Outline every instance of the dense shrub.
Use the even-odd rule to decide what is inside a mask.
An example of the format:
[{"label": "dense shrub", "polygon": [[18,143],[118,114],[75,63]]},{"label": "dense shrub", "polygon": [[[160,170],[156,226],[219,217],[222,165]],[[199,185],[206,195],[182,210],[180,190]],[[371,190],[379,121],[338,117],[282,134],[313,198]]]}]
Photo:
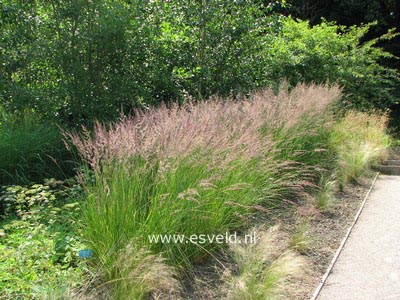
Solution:
[{"label": "dense shrub", "polygon": [[[299,82],[332,83],[339,83],[343,88],[344,97],[341,104],[353,108],[365,110],[373,108],[384,109],[400,100],[399,95],[395,95],[395,89],[400,82],[400,77],[396,70],[384,67],[379,64],[380,60],[392,56],[375,46],[379,39],[366,42],[361,42],[364,36],[373,24],[347,28],[343,26],[338,26],[333,23],[323,22],[318,25],[311,27],[308,21],[296,21],[289,18],[284,21],[280,31],[277,36],[270,39],[270,44],[265,48],[266,54],[266,77],[273,82],[278,82],[285,77],[293,85]],[[390,38],[394,34],[387,34],[384,38]]]},{"label": "dense shrub", "polygon": [[116,119],[121,111],[128,113],[134,108],[162,102],[182,100],[184,95],[189,94],[197,98],[204,98],[217,93],[225,94],[236,93],[254,86],[254,68],[246,67],[254,64],[253,53],[262,47],[262,42],[256,42],[266,29],[268,21],[262,12],[268,10],[253,1],[240,2],[214,1],[204,2],[182,1],[92,1],[85,3],[79,0],[49,3],[45,1],[25,2],[2,1],[0,10],[2,21],[0,25],[1,43],[8,46],[1,49],[4,60],[4,70],[0,73],[1,91],[0,98],[8,111],[19,112],[26,108],[31,108],[46,118],[53,118],[72,124],[88,123],[96,118],[100,120]]},{"label": "dense shrub", "polygon": [[345,102],[353,107],[367,109],[371,107],[384,108],[398,100],[392,90],[399,81],[396,71],[381,66],[379,62],[390,55],[375,46],[376,40],[365,43],[361,42],[371,25],[348,28],[325,22],[313,27],[304,21],[297,21],[274,14],[270,6],[266,7],[258,1],[224,1],[220,0],[204,2],[182,1],[93,1],[86,3],[76,0],[53,3],[42,1],[27,2],[3,1],[1,7],[0,40],[6,47],[1,48],[3,68],[0,74],[0,100],[8,112],[20,114],[29,107],[45,119],[51,118],[68,125],[89,124],[95,119],[104,121],[116,119],[121,112],[130,113],[136,108],[168,102],[183,102],[187,95],[197,99],[205,99],[215,94],[223,96],[247,94],[259,88],[278,85],[285,78],[293,85],[301,82],[312,83],[338,83],[344,87]]}]

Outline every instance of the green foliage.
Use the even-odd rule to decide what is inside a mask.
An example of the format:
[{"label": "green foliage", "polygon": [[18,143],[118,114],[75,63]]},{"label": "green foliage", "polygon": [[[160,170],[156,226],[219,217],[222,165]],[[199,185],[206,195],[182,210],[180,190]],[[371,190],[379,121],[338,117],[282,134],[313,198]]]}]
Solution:
[{"label": "green foliage", "polygon": [[274,2],[267,6],[257,0],[237,1],[129,1],[111,0],[92,1],[70,0],[66,1],[43,1],[25,2],[5,1],[1,3],[1,44],[7,46],[0,48],[2,66],[0,101],[8,112],[20,114],[26,109],[32,109],[43,118],[56,120],[66,125],[91,124],[93,119],[110,120],[117,118],[121,112],[128,113],[134,108],[157,104],[164,102],[183,101],[187,95],[201,100],[217,93],[223,96],[245,94],[260,87],[275,86],[286,77],[293,85],[299,82],[337,82],[343,85],[350,105],[358,108],[385,107],[397,101],[392,91],[398,82],[398,73],[379,64],[382,58],[390,58],[389,54],[374,46],[377,40],[361,44],[361,40],[372,25],[347,28],[324,22],[311,28],[307,22],[291,20],[274,13]]},{"label": "green foliage", "polygon": [[136,161],[130,163],[130,167],[115,166],[105,167],[101,173],[97,174],[95,184],[88,187],[89,194],[84,213],[84,221],[87,225],[86,238],[92,242],[92,248],[99,257],[102,265],[110,266],[115,258],[112,254],[133,240],[136,247],[145,246],[154,251],[164,253],[175,266],[189,266],[220,245],[216,244],[199,245],[190,243],[159,243],[149,244],[148,235],[182,234],[188,237],[192,234],[218,234],[244,226],[244,219],[252,209],[252,205],[260,202],[263,198],[260,185],[273,191],[273,185],[269,186],[261,179],[270,176],[272,171],[266,170],[264,175],[257,162],[247,163],[235,162],[235,164],[222,169],[215,169],[204,163],[196,163],[195,157],[174,161],[168,171],[159,171],[156,163],[142,165]]},{"label": "green foliage", "polygon": [[[73,198],[78,198],[83,189],[80,186],[76,184],[74,180],[70,179],[64,181],[60,181],[53,179],[45,179],[44,184],[35,184],[28,186],[21,186],[15,185],[7,186],[3,186],[0,191],[0,208],[1,206],[0,216],[7,216],[14,215],[22,217],[29,211],[32,212],[24,217],[28,218],[32,213],[34,209],[37,212],[43,209],[50,209],[53,207],[66,204],[68,199]],[[47,217],[38,215],[35,218]],[[72,208],[70,203],[67,208]]]},{"label": "green foliage", "polygon": [[[55,295],[76,295],[88,281],[96,298],[110,295],[111,299],[143,299],[156,292],[176,290],[179,285],[177,279],[182,272],[189,272],[194,265],[202,262],[226,245],[214,243],[197,244],[186,240],[182,243],[151,243],[148,235],[183,235],[187,238],[194,234],[223,234],[234,231],[242,232],[256,223],[258,215],[276,216],[280,209],[288,209],[290,199],[301,205],[309,186],[313,193],[320,184],[320,194],[316,195],[318,205],[323,209],[328,203],[333,181],[324,179],[326,174],[338,168],[337,179],[343,184],[357,176],[353,171],[352,157],[367,154],[367,163],[355,166],[362,171],[385,153],[389,140],[385,132],[387,117],[383,115],[376,116],[353,112],[335,125],[325,108],[338,96],[334,89],[309,88],[314,94],[318,93],[318,103],[327,102],[317,112],[301,85],[297,93],[280,95],[277,109],[272,105],[263,113],[259,109],[249,110],[254,119],[265,118],[269,123],[263,126],[261,122],[250,123],[255,132],[249,145],[255,145],[259,139],[268,142],[251,158],[233,153],[231,149],[218,149],[219,143],[204,150],[200,147],[188,153],[174,155],[176,148],[171,148],[167,158],[157,151],[145,152],[153,147],[146,144],[145,149],[137,149],[136,156],[117,156],[106,159],[95,148],[89,155],[100,155],[99,164],[94,171],[82,169],[82,180],[86,188],[85,192],[74,180],[60,181],[53,179],[27,186],[10,186],[2,188],[0,199],[1,218],[0,245],[0,278],[1,296],[18,299],[51,297]],[[270,256],[271,239],[266,238],[262,244],[237,249],[238,274],[231,277],[228,285],[240,287],[228,296],[239,300],[247,295],[256,299],[273,296],[299,266],[300,262],[293,252],[276,251]],[[92,249],[94,254],[89,270],[96,271],[88,276],[83,275],[84,267],[77,259],[76,252],[83,248]],[[291,247],[303,251],[307,250],[306,227],[302,227],[292,238]],[[215,127],[220,118],[212,119],[209,114],[202,119],[212,123],[194,121],[198,127],[187,126],[198,133],[204,126]],[[170,126],[181,128],[180,121],[187,125],[187,119],[175,115],[176,123],[163,119]],[[201,106],[191,106],[192,112],[178,112],[197,115],[211,103]],[[222,138],[230,123],[225,119],[218,136]],[[245,103],[254,105],[267,102],[254,99]],[[330,146],[324,152],[320,147],[328,141]],[[303,100],[294,105],[295,94]],[[236,101],[223,104],[237,108]],[[98,129],[108,140],[111,134]],[[331,166],[326,170],[320,170],[330,162]],[[95,139],[94,146],[104,145]],[[123,154],[124,140],[119,145]],[[172,112],[165,107],[160,112]],[[268,260],[258,260],[259,254]],[[233,137],[242,141],[237,133]],[[169,138],[164,143],[173,143]],[[144,119],[153,122],[154,118]]]},{"label": "green foliage", "polygon": [[40,123],[35,119],[30,117],[20,121],[10,120],[11,116],[7,116],[4,122],[0,123],[0,182],[3,184],[10,184],[15,183],[26,184],[33,181],[41,181],[46,177],[55,177],[61,179],[65,178],[73,174],[73,169],[76,165],[73,154],[67,150],[62,140],[62,136],[59,129],[55,124],[49,123]]},{"label": "green foliage", "polygon": [[[361,43],[373,24],[348,28],[324,21],[313,28],[308,23],[273,14],[273,5],[285,1],[272,1],[269,6],[257,0],[213,1],[102,0],[20,1],[3,0],[0,5],[0,179],[2,183],[25,184],[42,181],[44,177],[66,178],[74,166],[71,154],[65,149],[57,123],[63,126],[93,125],[93,120],[107,121],[116,119],[118,115],[165,102],[183,102],[188,96],[203,100],[215,94],[238,96],[266,86],[276,87],[285,79],[292,87],[301,82],[338,83],[343,86],[345,96],[341,104],[358,109],[385,108],[399,101],[394,91],[399,82],[398,72],[379,64],[381,60],[393,57],[376,47],[378,40]],[[163,283],[162,273],[170,279],[175,274],[163,262],[183,271],[215,253],[222,245],[186,243],[149,243],[149,234],[217,234],[242,229],[252,224],[256,210],[265,212],[288,206],[287,200],[298,200],[308,192],[314,192],[320,178],[321,189],[316,204],[324,208],[331,190],[331,181],[323,181],[325,174],[338,167],[337,176],[340,185],[357,178],[370,165],[382,157],[388,144],[384,121],[363,115],[345,118],[331,129],[329,117],[306,113],[294,126],[267,124],[261,131],[267,147],[249,160],[236,155],[245,138],[239,139],[236,148],[215,151],[219,144],[169,157],[130,157],[125,161],[103,163],[102,151],[86,152],[90,156],[99,155],[101,164],[93,176],[86,176],[87,200],[83,205],[83,217],[80,212],[80,189],[76,184],[51,180],[42,184],[4,187],[0,197],[0,279],[0,298],[41,298],[63,285],[62,292],[69,277],[75,286],[81,275],[75,252],[83,246],[79,224],[87,226],[84,234],[103,273],[101,280],[108,287],[115,287],[113,298],[145,297],[156,288],[154,282]],[[254,261],[251,256],[237,278],[255,298],[264,299],[269,293],[269,287],[278,284],[288,262],[285,257],[281,263]],[[201,127],[209,121],[207,117],[191,128],[195,133],[224,126]],[[224,120],[225,130],[236,128]],[[292,118],[297,112],[293,109],[285,112]],[[322,100],[319,93],[306,96]],[[230,156],[236,157],[228,163],[220,163]],[[113,150],[124,143],[116,140]],[[390,31],[384,38],[390,39],[395,35]],[[247,124],[239,113],[239,124]],[[237,133],[233,130],[232,134],[222,135],[229,139]],[[199,140],[208,141],[208,136],[200,136]],[[161,129],[173,127],[173,121]]]},{"label": "green foliage", "polygon": [[[165,258],[165,263],[174,267],[178,273],[190,272],[193,266],[200,263],[226,245],[215,243],[192,243],[187,239],[193,235],[216,235],[243,229],[253,224],[255,212],[265,213],[268,209],[287,208],[288,203],[281,201],[288,195],[291,188],[288,181],[301,177],[303,170],[295,168],[276,170],[276,164],[266,164],[271,155],[248,162],[235,161],[230,166],[213,168],[207,162],[199,163],[200,158],[196,156],[170,161],[166,170],[162,170],[155,162],[148,163],[136,160],[120,165],[103,166],[102,171],[96,174],[96,181],[88,187],[88,195],[86,204],[83,208],[83,222],[86,226],[84,234],[95,254],[97,263],[106,285],[111,289],[117,300],[120,295],[137,292],[138,281],[129,282],[129,277],[123,277],[126,273],[130,274],[140,267],[140,262],[134,261],[135,265],[125,265],[126,258],[121,257],[120,251],[131,244],[135,253],[140,253],[141,249],[149,249],[147,256],[156,253]],[[166,243],[150,241],[149,236],[180,235],[185,237],[184,243],[174,242]],[[152,289],[151,285],[147,290],[141,289],[140,299],[144,298]],[[201,161],[210,161],[212,158],[201,153]],[[152,272],[153,266],[146,266],[146,272]],[[116,282],[113,286],[106,282]],[[144,255],[143,262],[147,261]],[[117,263],[122,259],[123,263]]]},{"label": "green foliage", "polygon": [[219,1],[168,1],[88,1],[73,0],[69,1],[38,1],[27,3],[23,2],[3,1],[1,5],[2,22],[0,28],[2,43],[8,47],[1,48],[5,68],[1,74],[2,90],[1,98],[7,110],[12,112],[30,108],[47,118],[56,118],[72,125],[90,122],[95,118],[105,120],[116,118],[121,111],[128,112],[134,107],[180,100],[188,93],[193,96],[203,98],[216,93],[227,94],[254,87],[254,68],[249,65],[257,61],[250,56],[263,45],[255,41],[266,30],[267,22],[262,13],[271,10],[253,1],[233,2]]},{"label": "green foliage", "polygon": [[[55,286],[59,289],[68,288],[71,286],[79,286],[82,275],[82,271],[78,269],[69,267],[70,258],[65,262],[58,263],[55,259],[57,255],[57,249],[55,248],[54,241],[57,236],[39,223],[16,220],[9,223],[2,222],[1,225],[8,234],[0,239],[0,297],[7,299],[42,299],[45,292]],[[73,254],[75,259],[76,251],[80,245],[75,242]]]},{"label": "green foliage", "polygon": [[[373,24],[348,28],[327,22],[311,27],[307,21],[298,21],[288,18],[284,22],[278,36],[270,38],[270,43],[266,49],[266,76],[273,82],[278,82],[285,77],[293,86],[299,82],[332,83],[339,83],[344,89],[344,98],[342,103],[346,106],[364,110],[375,108],[384,109],[398,101],[398,97],[394,92],[396,87],[399,83],[399,75],[396,70],[384,67],[379,64],[381,59],[391,57],[390,54],[374,46],[379,39],[361,43],[362,39]],[[390,33],[382,38],[392,38],[394,34]]]},{"label": "green foliage", "polygon": [[274,138],[276,142],[275,146],[279,150],[278,154],[281,159],[293,161],[307,165],[309,167],[328,167],[332,154],[325,148],[329,138],[330,127],[329,121],[330,117],[327,115],[322,115],[317,119],[304,117],[299,123],[294,126],[289,128],[281,127],[274,130]]},{"label": "green foliage", "polygon": [[268,16],[272,8],[265,8],[256,1],[174,1],[170,4],[164,4],[164,8],[168,8],[167,13],[163,15],[162,30],[162,35],[170,48],[173,70],[185,91],[197,98],[206,98],[212,95],[217,94],[224,96],[233,95],[260,87],[262,62],[260,55],[265,46],[263,36],[271,32],[276,25],[277,16]]},{"label": "green foliage", "polygon": [[[399,28],[400,22],[400,3],[395,0],[386,0],[354,1],[338,0],[329,2],[322,0],[289,0],[287,7],[290,14],[302,19],[310,20],[311,24],[315,24],[320,23],[322,17],[330,21],[334,21],[341,25],[351,26],[354,25],[360,25],[372,22],[377,22],[377,26],[373,28],[368,34],[367,40],[373,37],[377,37],[391,28]],[[384,49],[397,56],[400,54],[400,49],[399,45],[400,39],[390,41],[386,41],[379,43]],[[384,63],[388,66],[395,64],[398,70],[399,64],[399,60],[390,60]]]},{"label": "green foliage", "polygon": [[13,186],[3,187],[0,193],[1,220],[0,225],[2,233],[0,237],[0,297],[7,299],[43,299],[50,291],[71,289],[79,287],[82,283],[83,275],[77,259],[77,251],[84,248],[77,220],[80,218],[80,206],[76,199],[81,199],[82,189],[71,180],[62,182],[51,179],[42,184],[36,184],[29,186]]}]

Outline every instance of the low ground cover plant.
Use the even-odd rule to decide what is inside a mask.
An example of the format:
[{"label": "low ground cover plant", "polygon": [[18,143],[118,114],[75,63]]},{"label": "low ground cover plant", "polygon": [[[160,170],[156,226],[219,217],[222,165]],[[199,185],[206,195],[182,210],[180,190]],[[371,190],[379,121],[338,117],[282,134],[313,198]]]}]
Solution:
[{"label": "low ground cover plant", "polygon": [[79,250],[85,247],[80,232],[80,201],[83,190],[74,180],[60,181],[50,179],[41,184],[35,184],[27,186],[10,185],[1,187],[0,192],[0,298],[9,299],[61,299],[63,294],[73,293],[85,280],[83,274],[84,266],[81,267],[77,254]]}]

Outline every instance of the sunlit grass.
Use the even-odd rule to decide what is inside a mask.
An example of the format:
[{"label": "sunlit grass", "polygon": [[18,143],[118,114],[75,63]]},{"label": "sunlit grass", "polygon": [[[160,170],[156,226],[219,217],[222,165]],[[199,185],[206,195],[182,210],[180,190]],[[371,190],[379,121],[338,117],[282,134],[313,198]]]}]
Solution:
[{"label": "sunlit grass", "polygon": [[330,140],[331,146],[338,159],[337,179],[341,188],[349,181],[356,180],[372,165],[377,163],[387,156],[391,140],[386,131],[388,119],[387,114],[377,113],[366,113],[351,111],[333,127]]},{"label": "sunlit grass", "polygon": [[[137,267],[137,263],[131,266],[120,264],[122,250],[131,245],[135,251],[145,251],[146,255],[160,255],[163,264],[173,267],[173,278],[178,277],[211,256],[218,255],[218,250],[227,245],[215,244],[172,243],[158,244],[150,243],[147,236],[161,234],[181,234],[188,236],[195,234],[222,234],[236,230],[244,230],[257,223],[255,216],[262,214],[270,215],[308,198],[309,193],[317,194],[317,206],[321,208],[328,206],[333,181],[324,181],[322,174],[335,169],[334,158],[340,151],[328,145],[342,142],[343,135],[330,135],[333,123],[329,108],[341,92],[336,88],[300,85],[290,93],[283,91],[277,95],[267,91],[262,91],[243,101],[222,100],[218,99],[198,104],[190,103],[182,107],[150,109],[147,113],[137,112],[136,116],[108,126],[97,124],[93,133],[66,133],[67,137],[71,138],[83,158],[94,171],[94,180],[86,183],[87,199],[83,221],[86,227],[85,236],[94,252],[96,265],[101,271],[102,279],[118,299],[125,299],[128,291],[135,292],[137,283],[124,275]],[[264,264],[258,266],[255,274],[243,269],[244,293],[250,293],[249,299],[262,299],[278,286],[286,273],[290,273],[292,253],[278,257],[264,270]],[[135,297],[142,298],[155,293],[151,286],[143,285],[143,289]],[[294,242],[292,249],[303,250],[303,231],[299,231],[299,240]]]},{"label": "sunlit grass", "polygon": [[258,242],[254,244],[239,244],[231,245],[231,248],[237,268],[236,272],[228,274],[225,279],[226,285],[226,299],[237,300],[287,299],[290,287],[288,279],[295,278],[301,274],[301,270],[305,265],[305,260],[293,251],[289,249],[286,241],[276,227],[268,230],[262,230],[258,229],[255,233],[258,238]]}]

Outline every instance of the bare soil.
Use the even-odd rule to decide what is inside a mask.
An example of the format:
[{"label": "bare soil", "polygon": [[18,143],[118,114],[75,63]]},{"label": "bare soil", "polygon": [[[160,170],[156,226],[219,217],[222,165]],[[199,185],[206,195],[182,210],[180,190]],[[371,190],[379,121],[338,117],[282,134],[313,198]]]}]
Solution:
[{"label": "bare soil", "polygon": [[[308,214],[310,218],[309,224],[305,234],[309,241],[309,245],[302,254],[306,257],[308,263],[301,281],[296,284],[296,290],[294,294],[294,300],[310,299],[319,284],[342,240],[351,225],[358,210],[373,180],[373,176],[368,176],[360,179],[357,183],[350,184],[345,187],[344,191],[336,193],[333,205],[325,211],[318,211],[313,214]],[[286,227],[290,227],[290,221]]]}]

